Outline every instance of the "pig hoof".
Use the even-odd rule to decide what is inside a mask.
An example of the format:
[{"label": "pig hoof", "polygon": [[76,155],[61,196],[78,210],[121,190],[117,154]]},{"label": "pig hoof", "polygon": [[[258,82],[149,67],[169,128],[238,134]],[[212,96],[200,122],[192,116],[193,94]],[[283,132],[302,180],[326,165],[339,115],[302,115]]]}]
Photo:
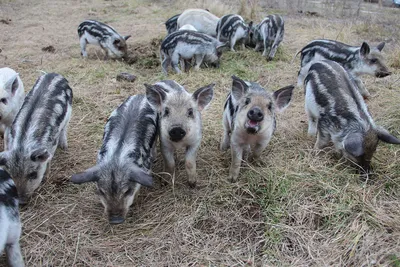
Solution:
[{"label": "pig hoof", "polygon": [[188,183],[189,187],[193,189],[196,188],[196,181],[189,181]]},{"label": "pig hoof", "polygon": [[229,146],[229,145],[224,144],[220,146],[220,150],[223,151],[224,151],[228,150]]},{"label": "pig hoof", "polygon": [[236,183],[237,181],[237,177],[230,176],[229,179],[230,182],[232,183]]}]

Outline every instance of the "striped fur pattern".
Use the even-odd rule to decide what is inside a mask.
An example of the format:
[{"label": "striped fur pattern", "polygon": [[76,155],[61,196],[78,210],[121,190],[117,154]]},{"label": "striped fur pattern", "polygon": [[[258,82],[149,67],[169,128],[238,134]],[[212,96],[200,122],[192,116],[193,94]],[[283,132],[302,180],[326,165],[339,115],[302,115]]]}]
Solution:
[{"label": "striped fur pattern", "polygon": [[377,47],[371,48],[368,44],[364,42],[361,47],[357,46],[351,46],[337,41],[321,39],[322,40],[315,40],[311,42],[299,51],[301,54],[301,68],[298,77],[298,86],[302,86],[309,68],[314,62],[322,60],[331,60],[337,62],[349,72],[351,78],[356,84],[361,93],[365,98],[370,95],[360,79],[360,76],[365,74],[374,76],[379,78],[387,76],[391,74],[384,62],[381,52],[385,44],[386,43],[380,43]]},{"label": "striped fur pattern", "polygon": [[[6,136],[5,131],[10,128],[13,121],[23,103],[25,95],[24,88],[23,84],[18,74],[12,69],[5,67],[0,69],[0,134],[3,134],[6,139]],[[5,140],[4,144],[7,144],[6,140]]]},{"label": "striped fur pattern", "polygon": [[22,106],[13,123],[10,131],[7,137],[7,151],[0,153],[0,165],[4,165],[16,184],[21,203],[26,203],[29,198],[39,186],[58,145],[63,149],[67,149],[67,128],[70,118],[72,110],[72,91],[64,77],[55,73],[49,73],[39,77],[32,89],[27,95]]},{"label": "striped fur pattern", "polygon": [[87,57],[86,46],[88,44],[98,45],[104,50],[106,54],[106,58],[110,58],[117,59],[122,58],[127,56],[127,47],[126,40],[131,37],[130,35],[126,36],[122,36],[116,32],[116,30],[110,26],[100,22],[93,20],[86,20],[78,26],[78,33],[80,41],[81,53],[83,57]]},{"label": "striped fur pattern", "polygon": [[19,241],[21,233],[21,227],[18,203],[18,195],[17,190],[11,177],[6,171],[0,168],[0,236],[0,255],[5,249],[9,266],[23,267],[24,263],[20,248]]},{"label": "striped fur pattern", "polygon": [[213,95],[213,90],[214,84],[208,85],[197,90],[192,94],[186,91],[184,87],[172,80],[164,80],[152,85],[146,85],[146,94],[149,101],[160,110],[160,137],[161,151],[163,156],[165,171],[172,175],[174,174],[175,166],[174,151],[178,149],[184,148],[186,152],[185,159],[185,164],[189,185],[193,188],[196,184],[196,158],[198,147],[200,146],[202,135],[202,128],[201,111],[211,102]]},{"label": "striped fur pattern", "polygon": [[257,83],[245,81],[235,76],[232,76],[233,81],[231,93],[229,93],[224,106],[223,120],[224,132],[221,142],[220,150],[225,151],[231,146],[232,161],[229,176],[231,181],[235,182],[238,177],[241,163],[244,153],[248,153],[252,148],[254,158],[258,158],[267,146],[275,130],[276,126],[275,114],[285,109],[290,103],[294,86],[288,86],[280,89],[272,93],[266,90]]},{"label": "striped fur pattern", "polygon": [[254,35],[255,35],[256,45],[255,50],[258,51],[263,48],[263,56],[269,60],[273,59],[279,46],[283,39],[284,35],[284,21],[282,16],[278,15],[269,15],[259,24],[256,27]]},{"label": "striped fur pattern", "polygon": [[378,144],[378,140],[394,144],[400,144],[400,140],[390,134],[382,128],[376,126],[367,108],[367,106],[348,73],[341,65],[333,61],[324,60],[313,63],[310,67],[304,83],[306,95],[305,104],[305,109],[308,116],[308,134],[313,136],[317,135],[317,140],[315,144],[315,149],[321,149],[327,146],[331,140],[337,151],[341,152],[347,158],[359,165],[364,173],[369,173],[370,169],[370,162]]},{"label": "striped fur pattern", "polygon": [[180,15],[181,14],[177,14],[170,18],[165,22],[165,26],[167,30],[168,34],[170,34],[178,30],[177,22]]},{"label": "striped fur pattern", "polygon": [[195,27],[198,32],[206,34],[213,37],[216,37],[216,29],[219,18],[207,10],[203,9],[187,9],[178,17],[177,24],[178,28],[181,28],[184,24],[189,24]]},{"label": "striped fur pattern", "polygon": [[72,182],[80,184],[88,182],[96,182],[98,194],[102,203],[105,208],[105,212],[111,224],[116,224],[124,222],[127,213],[134,200],[136,194],[142,185],[147,186],[152,186],[152,177],[150,174],[152,160],[155,156],[155,143],[158,133],[158,114],[156,109],[149,103],[144,95],[136,95],[130,97],[115,110],[112,113],[108,120],[104,130],[103,143],[97,157],[97,165],[81,173],[76,174],[71,177]]},{"label": "striped fur pattern", "polygon": [[218,22],[216,30],[217,34],[217,40],[222,41],[228,41],[230,45],[231,50],[235,52],[234,47],[237,41],[242,41],[243,47],[245,43],[248,38],[250,29],[251,29],[253,22],[250,22],[248,26],[246,24],[241,16],[234,14],[229,14],[231,15],[226,15],[220,18]]},{"label": "striped fur pattern", "polygon": [[222,50],[225,46],[225,44],[220,42],[214,38],[202,33],[189,30],[180,30],[169,35],[162,41],[160,52],[163,72],[167,74],[170,64],[177,73],[181,73],[178,64],[180,59],[189,60],[195,57],[195,70],[199,70],[200,66],[203,61],[214,66],[219,66],[219,60],[222,54]]}]

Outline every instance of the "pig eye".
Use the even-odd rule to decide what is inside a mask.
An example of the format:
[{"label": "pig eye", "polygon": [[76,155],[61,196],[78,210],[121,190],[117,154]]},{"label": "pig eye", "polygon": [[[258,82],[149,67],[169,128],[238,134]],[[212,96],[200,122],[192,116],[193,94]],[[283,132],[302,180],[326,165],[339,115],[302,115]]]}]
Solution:
[{"label": "pig eye", "polygon": [[189,108],[187,112],[187,116],[192,117],[193,117],[194,113],[193,114],[193,109],[191,108]]},{"label": "pig eye", "polygon": [[1,98],[0,101],[1,102],[6,105],[7,105],[8,102],[6,98]]},{"label": "pig eye", "polygon": [[375,58],[374,58],[369,61],[373,64],[377,63],[377,59]]},{"label": "pig eye", "polygon": [[169,116],[170,112],[168,107],[167,106],[164,110],[164,117]]},{"label": "pig eye", "polygon": [[250,98],[246,98],[245,103],[245,105],[248,105],[251,101],[251,99]]},{"label": "pig eye", "polygon": [[129,188],[124,194],[124,196],[128,196],[132,195],[132,191],[133,192],[131,188]]},{"label": "pig eye", "polygon": [[269,103],[267,106],[267,107],[271,112],[272,107],[272,103]]},{"label": "pig eye", "polygon": [[37,179],[37,172],[33,172],[29,174],[28,173],[27,179],[32,180]]}]

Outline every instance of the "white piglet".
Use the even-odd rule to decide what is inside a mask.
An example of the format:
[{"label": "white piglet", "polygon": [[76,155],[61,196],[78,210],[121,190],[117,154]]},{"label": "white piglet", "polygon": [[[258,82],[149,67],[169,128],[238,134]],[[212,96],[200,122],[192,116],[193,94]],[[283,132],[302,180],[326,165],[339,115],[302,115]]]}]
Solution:
[{"label": "white piglet", "polygon": [[20,78],[18,73],[8,67],[0,68],[0,133],[4,135],[6,130],[10,127],[24,100],[25,95],[24,90],[23,84]]},{"label": "white piglet", "polygon": [[217,33],[216,30],[219,19],[220,18],[206,10],[202,9],[187,9],[178,17],[177,24],[178,28],[181,28],[183,25],[188,24],[192,25],[198,32],[204,33],[211,36],[216,37]]}]

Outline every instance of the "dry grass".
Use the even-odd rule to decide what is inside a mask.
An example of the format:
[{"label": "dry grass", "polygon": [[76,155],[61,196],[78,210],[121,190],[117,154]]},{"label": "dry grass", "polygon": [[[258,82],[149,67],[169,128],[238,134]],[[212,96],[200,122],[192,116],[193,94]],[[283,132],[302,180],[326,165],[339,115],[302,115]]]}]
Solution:
[{"label": "dry grass", "polygon": [[[368,104],[377,124],[387,127],[395,135],[400,136],[400,74],[398,65],[399,45],[395,32],[399,24],[397,10],[382,9],[383,14],[368,14],[369,18],[396,23],[375,37],[378,27],[361,26],[365,18],[336,18],[336,12],[327,17],[310,17],[283,10],[276,11],[286,15],[286,36],[275,61],[269,63],[251,50],[224,53],[221,69],[205,69],[180,76],[172,74],[167,78],[176,80],[192,91],[206,84],[217,82],[215,98],[203,117],[204,133],[198,157],[198,189],[188,189],[181,154],[175,183],[162,187],[157,175],[161,170],[162,159],[155,166],[155,188],[141,190],[125,223],[117,226],[109,226],[92,185],[77,186],[69,184],[68,179],[74,173],[93,165],[100,145],[105,121],[111,112],[129,95],[144,92],[143,83],[153,83],[165,78],[158,64],[158,40],[165,35],[164,20],[188,7],[208,8],[219,15],[238,11],[239,3],[203,0],[192,4],[186,1],[155,1],[99,0],[83,1],[17,0],[0,2],[0,19],[13,19],[9,25],[1,25],[0,48],[0,64],[12,67],[20,73],[26,89],[30,89],[42,70],[61,73],[68,79],[74,91],[73,114],[69,130],[69,152],[57,151],[50,175],[28,206],[22,209],[23,232],[21,244],[27,266],[295,266],[400,266],[400,147],[381,143],[373,162],[377,175],[373,181],[362,182],[351,165],[329,149],[317,153],[312,148],[315,140],[307,137],[303,93],[297,89],[291,106],[279,116],[277,132],[260,163],[244,164],[237,184],[231,184],[227,179],[230,156],[217,150],[222,132],[221,118],[223,102],[231,84],[230,76],[234,74],[246,79],[256,80],[273,90],[295,82],[299,64],[290,64],[294,53],[314,38],[330,38],[353,44],[366,40],[376,44],[382,39],[389,41],[384,50],[394,74],[384,79],[365,78],[365,82],[372,95]],[[87,17],[111,23],[121,34],[133,34],[128,44],[137,61],[132,65],[102,59],[102,51],[89,46],[89,60],[80,58],[76,26]],[[119,72],[129,72],[138,76],[135,83],[116,82],[115,77]],[[260,1],[258,20],[268,13],[265,2]],[[40,49],[50,45],[55,47],[55,53],[46,53]],[[307,7],[307,1],[297,1],[298,6]],[[3,255],[0,264],[6,263]]]}]

